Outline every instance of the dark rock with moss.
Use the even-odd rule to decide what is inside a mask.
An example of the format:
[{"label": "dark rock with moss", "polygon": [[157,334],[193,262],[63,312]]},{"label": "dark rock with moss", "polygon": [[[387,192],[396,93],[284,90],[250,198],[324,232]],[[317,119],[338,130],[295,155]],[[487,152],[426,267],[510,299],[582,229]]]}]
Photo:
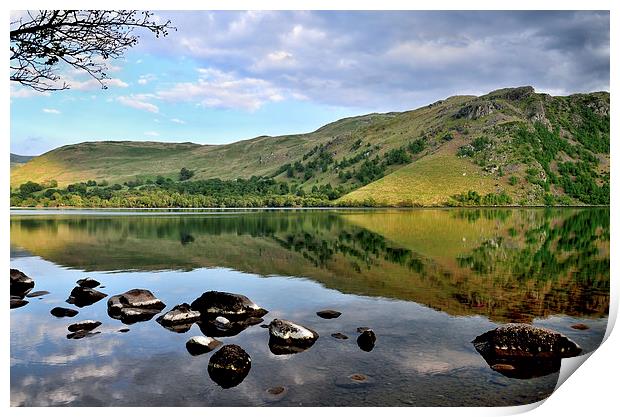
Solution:
[{"label": "dark rock with moss", "polygon": [[311,329],[290,321],[278,319],[274,319],[269,326],[270,339],[269,340],[269,345],[271,352],[277,355],[297,353],[305,351],[313,345],[319,337],[318,333]]},{"label": "dark rock with moss", "polygon": [[107,294],[97,291],[97,290],[85,287],[77,286],[71,292],[69,297],[66,301],[67,303],[75,305],[80,308],[94,304],[102,299],[107,297]]},{"label": "dark rock with moss", "polygon": [[186,341],[186,348],[191,355],[196,356],[202,354],[207,353],[221,346],[223,343],[211,337],[201,336],[195,336]]},{"label": "dark rock with moss", "polygon": [[323,310],[316,313],[319,317],[326,319],[332,319],[337,318],[343,313],[333,310]]},{"label": "dark rock with moss", "polygon": [[508,377],[522,379],[527,379],[547,375],[559,371],[562,358],[578,356],[582,350],[576,343],[564,335],[552,330],[525,324],[508,324],[485,333],[475,338],[472,342],[475,347],[492,369]]},{"label": "dark rock with moss", "polygon": [[141,289],[133,289],[124,293],[110,297],[107,304],[108,308],[108,315],[112,318],[119,320],[125,324],[132,324],[137,322],[148,321],[161,312],[166,305],[159,299],[154,296],[149,290]]},{"label": "dark rock with moss", "polygon": [[223,388],[227,389],[239,385],[245,378],[248,374],[251,368],[251,357],[238,345],[231,344],[224,346],[211,357],[208,366],[208,373],[212,380]]},{"label": "dark rock with moss", "polygon": [[376,340],[376,336],[373,330],[369,329],[365,329],[367,330],[362,331],[360,335],[358,336],[357,341],[358,346],[364,351],[369,352],[373,350],[375,345]]},{"label": "dark rock with moss", "polygon": [[191,309],[199,312],[204,316],[222,316],[230,320],[236,320],[247,317],[263,317],[268,311],[262,308],[257,305],[247,297],[243,295],[231,293],[215,291],[209,291],[204,293],[198,298],[191,303]]},{"label": "dark rock with moss", "polygon": [[30,292],[35,285],[34,280],[22,272],[16,269],[10,269],[10,295],[19,297],[23,298]]},{"label": "dark rock with moss", "polygon": [[73,309],[60,307],[55,307],[49,312],[54,316],[59,318],[66,317],[73,317],[77,315],[78,311]]},{"label": "dark rock with moss", "polygon": [[94,288],[100,286],[100,282],[91,278],[87,277],[88,278],[81,279],[77,281],[77,284],[82,287],[90,288]]}]

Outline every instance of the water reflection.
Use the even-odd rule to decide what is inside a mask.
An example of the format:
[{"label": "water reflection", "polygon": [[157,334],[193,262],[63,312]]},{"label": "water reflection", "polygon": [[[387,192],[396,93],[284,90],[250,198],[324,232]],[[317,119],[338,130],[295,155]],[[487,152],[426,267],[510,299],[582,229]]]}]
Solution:
[{"label": "water reflection", "polygon": [[23,250],[66,267],[91,271],[127,271],[189,270],[205,267],[224,267],[265,276],[274,275],[309,277],[329,287],[343,292],[415,301],[454,315],[482,314],[496,321],[529,322],[536,317],[560,314],[602,317],[607,314],[609,299],[609,209],[504,210],[500,209],[463,209],[459,210],[423,210],[361,213],[353,212],[252,213],[234,216],[187,216],[43,217],[13,216],[11,220],[11,241],[16,250]]},{"label": "water reflection", "polygon": [[[447,210],[299,212],[141,216],[39,216],[13,215],[11,221],[11,265],[34,277],[37,291],[43,288],[51,293],[11,312],[11,405],[225,406],[236,405],[515,405],[541,400],[552,392],[558,376],[555,368],[529,379],[518,379],[506,369],[485,361],[470,343],[473,338],[507,321],[523,321],[563,332],[588,352],[597,347],[605,332],[609,298],[609,211],[605,209],[567,210]],[[263,325],[279,317],[309,326],[322,336],[302,354],[276,355],[270,348],[268,330],[253,322],[227,334],[208,322],[169,331],[154,320],[132,323],[128,334],[118,330],[127,328],[109,315],[103,301],[81,308],[76,318],[58,318],[49,313],[53,307],[62,306],[77,280],[89,276],[100,281],[108,294],[121,294],[132,288],[148,288],[170,307],[190,302],[208,290],[242,293],[267,310]],[[185,347],[189,337],[206,336],[221,338],[224,345],[238,344],[251,358],[251,369],[235,384],[210,379],[208,367],[217,350],[193,357]],[[102,322],[96,336],[67,340],[67,324],[88,319]],[[373,328],[377,341],[369,351],[360,350],[357,329]],[[315,312],[333,308],[343,314],[332,320],[322,319]],[[587,331],[570,327],[578,324],[586,325]],[[331,337],[346,334],[348,339]]]}]

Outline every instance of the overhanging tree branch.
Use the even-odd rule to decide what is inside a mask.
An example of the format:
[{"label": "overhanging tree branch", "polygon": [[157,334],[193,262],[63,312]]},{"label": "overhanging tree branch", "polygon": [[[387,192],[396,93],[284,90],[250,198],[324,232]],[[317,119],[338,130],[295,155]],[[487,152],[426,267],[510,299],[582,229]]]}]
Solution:
[{"label": "overhanging tree branch", "polygon": [[113,11],[91,10],[42,10],[34,13],[28,12],[26,17],[11,22],[10,39],[10,56],[11,80],[39,91],[61,90],[71,87],[59,76],[59,65],[64,64],[86,73],[98,81],[105,88],[104,80],[108,78],[106,60],[122,57],[126,49],[136,45],[140,37],[133,32],[137,29],[145,29],[158,37],[168,35],[169,30],[176,30],[169,20],[161,23],[151,11],[122,10]]}]

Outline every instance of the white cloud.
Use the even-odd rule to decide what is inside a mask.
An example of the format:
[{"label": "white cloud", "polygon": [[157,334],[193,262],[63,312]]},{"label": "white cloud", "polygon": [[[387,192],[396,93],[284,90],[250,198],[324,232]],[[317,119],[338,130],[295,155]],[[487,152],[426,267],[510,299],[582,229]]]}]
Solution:
[{"label": "white cloud", "polygon": [[123,105],[137,109],[141,110],[145,110],[154,113],[159,113],[159,108],[155,105],[146,100],[153,99],[153,95],[145,94],[134,94],[127,96],[120,96],[115,99]]},{"label": "white cloud", "polygon": [[[82,81],[67,79],[65,81],[69,86],[72,89],[80,91],[88,91],[102,88],[100,82],[93,78],[87,79],[89,80]],[[115,87],[124,88],[129,87],[129,84],[117,78],[108,79],[102,80],[103,84],[108,87]]]},{"label": "white cloud", "polygon": [[140,75],[138,80],[138,84],[143,85],[145,85],[154,80],[158,78],[153,74],[142,74],[144,75]]},{"label": "white cloud", "polygon": [[41,110],[45,113],[52,114],[59,114],[62,112],[58,110],[57,109],[49,108],[44,108]]},{"label": "white cloud", "polygon": [[196,82],[183,82],[175,84],[172,88],[157,93],[157,97],[170,101],[187,101],[198,102],[201,106],[215,108],[239,108],[251,111],[257,110],[267,102],[276,102],[284,99],[283,92],[266,80],[248,77],[238,77],[233,73],[225,72],[212,68],[201,68],[197,71],[201,74]]},{"label": "white cloud", "polygon": [[143,135],[147,136],[152,137],[158,137],[159,135],[159,133],[155,131],[147,131],[143,133],[145,134]]},{"label": "white cloud", "polygon": [[35,97],[48,96],[51,94],[48,92],[40,92],[33,89],[29,87],[17,87],[12,84],[10,91],[10,98],[26,98]]},{"label": "white cloud", "polygon": [[171,120],[170,118],[170,121],[178,124],[186,124],[186,122],[180,119],[176,118],[172,118]]}]

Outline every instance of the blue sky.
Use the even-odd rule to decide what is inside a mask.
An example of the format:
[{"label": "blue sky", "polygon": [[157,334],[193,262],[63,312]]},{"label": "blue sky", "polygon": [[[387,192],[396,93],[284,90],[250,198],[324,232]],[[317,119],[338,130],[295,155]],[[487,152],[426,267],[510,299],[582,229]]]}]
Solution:
[{"label": "blue sky", "polygon": [[541,92],[563,95],[578,92],[609,90],[609,12],[303,12],[244,12],[203,11],[158,13],[162,19],[171,19],[177,31],[160,40],[142,32],[141,41],[120,60],[108,61],[108,90],[102,90],[97,82],[70,69],[61,69],[61,74],[72,89],[42,95],[17,85],[11,85],[11,153],[36,155],[66,144],[92,140],[130,140],[185,141],[219,144],[257,136],[307,132],[340,118],[364,113],[408,110],[457,94],[480,94],[507,86],[531,85]]}]

